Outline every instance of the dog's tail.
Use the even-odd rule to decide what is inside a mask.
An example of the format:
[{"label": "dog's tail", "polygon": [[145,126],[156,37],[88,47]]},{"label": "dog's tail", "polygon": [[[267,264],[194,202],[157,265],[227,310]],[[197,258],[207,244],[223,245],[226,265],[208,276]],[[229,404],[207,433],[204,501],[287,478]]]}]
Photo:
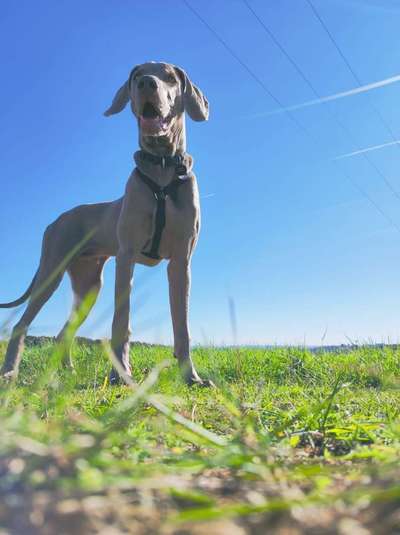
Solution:
[{"label": "dog's tail", "polygon": [[15,300],[11,302],[4,303],[0,303],[0,308],[13,308],[18,306],[25,302],[31,294],[34,286],[37,275],[37,273],[36,272],[28,288],[22,296]]}]

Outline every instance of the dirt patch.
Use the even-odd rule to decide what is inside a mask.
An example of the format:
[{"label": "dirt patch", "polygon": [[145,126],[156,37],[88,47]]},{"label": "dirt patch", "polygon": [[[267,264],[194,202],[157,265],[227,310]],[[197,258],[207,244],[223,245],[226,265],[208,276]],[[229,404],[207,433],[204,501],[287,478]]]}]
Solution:
[{"label": "dirt patch", "polygon": [[[351,506],[336,493],[332,497],[332,503],[313,503],[307,501],[307,488],[259,481],[244,481],[225,470],[209,470],[199,475],[187,477],[162,477],[122,491],[113,489],[106,492],[87,495],[80,493],[66,495],[61,492],[39,491],[34,492],[29,489],[14,489],[0,497],[0,524],[3,528],[2,534],[22,535],[117,534],[123,533],[139,535],[159,534],[164,535],[259,535],[263,534],[290,535],[304,534],[311,535],[323,534],[342,535],[383,535],[400,534],[400,493],[395,480],[374,481],[374,494],[381,492],[382,501],[378,498],[372,504],[366,500],[354,500]],[[360,489],[351,487],[346,489],[357,493]],[[365,483],[371,487],[371,481]]]}]

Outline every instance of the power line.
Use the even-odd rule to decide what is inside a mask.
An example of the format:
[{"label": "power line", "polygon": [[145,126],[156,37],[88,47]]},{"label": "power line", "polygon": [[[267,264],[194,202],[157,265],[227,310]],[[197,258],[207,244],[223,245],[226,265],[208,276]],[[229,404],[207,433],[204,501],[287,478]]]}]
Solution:
[{"label": "power line", "polygon": [[283,104],[273,95],[264,83],[248,66],[234,51],[228,44],[209,24],[191,5],[187,0],[183,0],[183,2],[192,13],[201,21],[223,46],[232,56],[247,72],[270,97],[279,107],[284,108]]},{"label": "power line", "polygon": [[400,234],[400,227],[393,220],[390,216],[386,214],[380,206],[374,201],[372,197],[355,182],[346,171],[344,174],[345,176],[349,181],[376,209]]},{"label": "power line", "polygon": [[283,104],[270,90],[266,85],[257,75],[236,53],[229,45],[207,21],[187,0],[182,0],[187,7],[214,36],[223,46],[228,52],[246,71],[287,116],[296,126],[297,128],[315,143],[315,139],[310,133]]},{"label": "power line", "polygon": [[278,107],[282,109],[289,118],[297,127],[297,128],[314,141],[312,137],[307,130],[293,115],[289,110],[286,110],[284,105],[269,89],[266,85],[257,75],[236,53],[229,45],[214,29],[187,0],[182,0],[189,10],[198,18],[223,46],[228,52],[246,71],[278,106]]},{"label": "power line", "polygon": [[[330,40],[345,64],[352,75],[356,83],[361,87],[363,83],[353,68],[350,62],[339,45],[315,6],[311,0],[306,0],[312,11],[324,30],[328,36]],[[369,98],[370,104],[373,109],[377,115],[383,125],[386,129],[390,135],[393,141],[398,141],[396,136],[391,127],[384,117],[379,109],[374,103],[370,97]]]},{"label": "power line", "polygon": [[259,16],[247,0],[242,0],[245,5],[252,14],[256,19],[267,34],[270,38],[292,65],[297,72],[306,84],[317,97],[320,98],[314,86],[306,76],[302,70],[295,61],[287,52],[269,28]]},{"label": "power line", "polygon": [[361,85],[361,83],[357,75],[341,49],[330,31],[311,0],[306,0],[313,12],[315,16],[319,21],[322,26],[340,55],[350,71],[357,82]]},{"label": "power line", "polygon": [[[216,31],[187,0],[182,0],[186,6],[194,15],[214,36],[223,46],[228,52],[246,71],[274,101],[285,113],[297,127],[311,139],[313,143],[319,145],[318,141],[314,137],[292,114],[289,110],[287,110],[281,102],[268,88],[264,83],[236,53],[220,35]],[[347,173],[344,173],[345,176],[356,189],[369,201],[390,224],[400,233],[400,228],[359,185],[355,183]]]},{"label": "power line", "polygon": [[[270,38],[295,69],[311,90],[316,98],[320,99],[321,96],[312,83],[290,54],[286,50],[263,20],[259,16],[247,0],[242,0],[242,1]],[[367,154],[363,154],[362,156],[366,162],[370,165],[381,178],[392,193],[400,202],[400,195],[387,177],[375,163]],[[338,118],[335,114],[331,112],[331,115],[340,127],[349,137],[356,146],[357,150],[361,149],[348,127],[341,121]]]}]

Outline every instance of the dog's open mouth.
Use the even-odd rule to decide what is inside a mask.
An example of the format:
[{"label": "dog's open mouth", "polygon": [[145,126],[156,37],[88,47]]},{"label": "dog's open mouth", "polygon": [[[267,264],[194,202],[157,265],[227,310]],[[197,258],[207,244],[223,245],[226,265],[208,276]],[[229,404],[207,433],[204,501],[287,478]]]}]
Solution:
[{"label": "dog's open mouth", "polygon": [[161,135],[167,130],[170,120],[170,117],[163,118],[161,112],[150,102],[146,102],[143,107],[142,112],[139,119],[142,132],[146,135],[150,135],[154,136]]}]

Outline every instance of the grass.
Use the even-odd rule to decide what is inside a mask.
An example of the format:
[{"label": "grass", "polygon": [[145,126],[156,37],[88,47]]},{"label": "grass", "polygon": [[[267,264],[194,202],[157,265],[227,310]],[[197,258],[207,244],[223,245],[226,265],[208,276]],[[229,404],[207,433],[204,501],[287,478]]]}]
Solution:
[{"label": "grass", "polygon": [[17,384],[0,386],[0,526],[11,533],[204,533],[282,533],[291,529],[293,533],[358,533],[399,533],[400,517],[400,418],[400,351],[393,348],[360,348],[345,354],[313,354],[303,349],[197,348],[192,353],[200,374],[215,381],[217,389],[188,388],[181,382],[175,362],[165,365],[172,351],[164,347],[133,346],[131,353],[136,386],[109,387],[106,378],[111,364],[101,345],[74,344],[75,375],[59,367],[59,350],[51,343],[26,348]]}]

